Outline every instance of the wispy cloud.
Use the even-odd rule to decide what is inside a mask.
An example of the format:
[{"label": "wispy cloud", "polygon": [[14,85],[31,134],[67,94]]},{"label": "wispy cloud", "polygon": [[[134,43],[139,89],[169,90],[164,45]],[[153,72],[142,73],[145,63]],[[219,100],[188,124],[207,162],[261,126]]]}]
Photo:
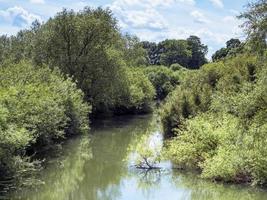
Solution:
[{"label": "wispy cloud", "polygon": [[176,2],[185,3],[185,4],[194,5],[196,4],[195,0],[176,0]]},{"label": "wispy cloud", "polygon": [[202,12],[195,10],[191,12],[190,15],[194,18],[194,22],[199,23],[209,23],[209,21],[204,15]]},{"label": "wispy cloud", "polygon": [[224,7],[223,1],[221,0],[210,0],[210,1],[215,7],[222,8]]},{"label": "wispy cloud", "polygon": [[156,7],[161,6],[169,6],[172,2],[174,0],[164,0],[166,1],[160,0],[151,1],[147,0],[117,0],[112,3],[110,7],[114,13],[115,13],[117,18],[119,19],[120,23],[124,28],[129,27],[139,29],[145,28],[149,29],[158,30],[162,30],[166,28],[167,27],[167,23],[162,15],[157,11]]},{"label": "wispy cloud", "polygon": [[30,0],[30,3],[37,4],[45,4],[45,0]]},{"label": "wispy cloud", "polygon": [[23,8],[18,6],[14,6],[16,7],[11,7],[5,10],[0,10],[0,22],[3,23],[11,24],[14,26],[19,27],[23,27],[27,25],[30,25],[34,20],[38,20],[41,21],[41,17],[35,14],[31,13]]}]

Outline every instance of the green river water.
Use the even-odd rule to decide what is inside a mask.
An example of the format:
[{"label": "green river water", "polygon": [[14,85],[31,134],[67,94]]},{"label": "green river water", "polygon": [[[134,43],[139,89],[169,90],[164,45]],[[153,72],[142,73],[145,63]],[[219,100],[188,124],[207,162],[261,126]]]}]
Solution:
[{"label": "green river water", "polygon": [[[258,188],[236,185],[231,185],[219,183],[214,183],[200,179],[197,174],[172,170],[170,162],[165,162],[161,163],[162,167],[160,170],[152,170],[148,171],[137,169],[131,165],[129,157],[129,146],[133,146],[139,142],[142,135],[150,125],[153,119],[153,115],[145,115],[141,116],[128,116],[116,117],[111,119],[97,120],[93,124],[89,135],[69,139],[62,148],[51,152],[47,155],[44,169],[40,172],[36,178],[41,180],[41,184],[31,188],[23,188],[8,195],[4,199],[55,200],[180,200],[195,200],[244,200],[263,200],[267,199],[267,192]],[[161,135],[159,130],[155,130],[151,133],[156,138],[161,139]]]}]

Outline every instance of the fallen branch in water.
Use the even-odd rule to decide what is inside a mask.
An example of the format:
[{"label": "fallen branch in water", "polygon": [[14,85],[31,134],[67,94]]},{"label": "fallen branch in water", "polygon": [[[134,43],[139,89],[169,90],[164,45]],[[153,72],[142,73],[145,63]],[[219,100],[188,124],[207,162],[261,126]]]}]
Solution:
[{"label": "fallen branch in water", "polygon": [[149,164],[148,158],[147,158],[143,156],[142,155],[143,161],[143,162],[138,163],[140,164],[135,165],[136,168],[141,169],[149,169],[147,170],[154,169],[160,169],[160,167],[156,166],[155,167],[155,163],[151,164],[150,162]]}]

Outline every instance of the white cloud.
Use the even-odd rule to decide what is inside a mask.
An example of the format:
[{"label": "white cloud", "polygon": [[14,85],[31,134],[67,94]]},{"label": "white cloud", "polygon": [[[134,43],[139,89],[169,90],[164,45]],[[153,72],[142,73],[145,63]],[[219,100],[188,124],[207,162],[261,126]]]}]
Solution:
[{"label": "white cloud", "polygon": [[0,35],[7,35],[9,36],[13,34],[18,32],[20,29],[20,27],[16,27],[8,25],[2,25],[1,23]]},{"label": "white cloud", "polygon": [[140,11],[129,11],[126,15],[126,17],[125,22],[130,25],[134,28],[144,28],[159,29],[161,30],[167,27],[166,23],[162,16],[154,9],[146,9],[148,10]]},{"label": "white cloud", "polygon": [[159,7],[168,7],[174,4],[181,3],[185,5],[195,5],[195,0],[116,0],[111,4],[112,8],[113,6],[118,7],[134,7],[145,8],[149,8],[154,7],[152,8]]},{"label": "white cloud", "polygon": [[37,4],[45,4],[45,0],[30,0],[30,3]]},{"label": "white cloud", "polygon": [[228,26],[229,27],[229,31],[228,32],[232,34],[232,37],[239,37],[237,38],[243,37],[244,34],[241,28],[240,29],[240,24],[241,24],[243,23],[239,21],[235,16],[229,16],[231,15],[227,16],[226,16],[222,18],[222,22]]},{"label": "white cloud", "polygon": [[0,20],[2,23],[11,24],[14,26],[21,27],[29,25],[35,20],[37,20],[41,21],[41,17],[32,13],[28,12],[28,11],[21,7],[15,6],[16,7],[11,7],[5,10],[0,10]]},{"label": "white cloud", "polygon": [[[114,0],[108,5],[103,5],[103,7],[110,7],[118,21],[118,23],[123,32],[128,32],[137,35],[142,40],[157,41],[157,42],[168,38],[179,39],[183,39],[187,38],[191,35],[196,35],[201,38],[202,42],[210,47],[209,57],[217,49],[225,45],[225,42],[232,37],[239,38],[241,30],[238,26],[241,23],[231,15],[238,15],[238,11],[234,10],[225,9],[224,16],[220,13],[209,12],[196,7],[196,0]],[[3,10],[0,9],[0,33],[13,34],[22,28],[28,27],[35,19],[42,20],[54,15],[57,12],[61,10],[58,3],[53,4],[47,3],[47,0],[26,0],[27,2],[36,3],[40,3],[37,5],[32,5],[32,8],[23,9],[22,7],[17,6]],[[70,9],[79,10],[88,5],[95,7],[102,3],[87,2],[88,0],[79,0],[71,2],[69,1],[63,6]],[[223,0],[208,0],[210,4],[219,8],[224,8]],[[34,10],[34,12],[38,12],[43,18],[31,12],[30,9],[35,8],[38,6],[38,10]],[[2,1],[10,2],[10,0],[0,0],[0,3]],[[21,2],[19,5],[25,6]]]},{"label": "white cloud", "polygon": [[184,3],[187,4],[191,5],[195,5],[196,1],[195,3],[195,0],[176,0],[176,2]]},{"label": "white cloud", "polygon": [[173,2],[173,0],[139,0],[141,4],[142,3],[152,6],[150,7],[154,7],[161,6],[166,7],[170,6]]},{"label": "white cloud", "polygon": [[215,7],[222,8],[224,7],[224,5],[222,1],[223,0],[210,0],[210,1]]},{"label": "white cloud", "polygon": [[195,34],[199,36],[201,38],[214,43],[218,45],[219,45],[223,46],[227,40],[231,38],[232,37],[231,34],[223,33],[214,32],[206,28],[205,28],[198,30]]},{"label": "white cloud", "polygon": [[193,20],[197,23],[209,23],[209,21],[204,15],[202,12],[196,10],[194,11],[193,11],[189,14],[195,19]]},{"label": "white cloud", "polygon": [[161,6],[169,6],[169,4],[174,0],[154,0],[152,3],[152,0],[149,4],[149,0],[117,0],[113,2],[110,7],[112,11],[113,11],[120,22],[119,23],[123,28],[127,28],[128,27],[138,29],[144,29],[144,28],[156,30],[162,30],[166,28],[167,27],[167,23],[163,16],[157,11],[156,7]]},{"label": "white cloud", "polygon": [[119,24],[123,29],[128,27],[138,29],[145,29],[162,30],[167,28],[168,24],[164,17],[159,11],[163,9],[169,8],[174,5],[185,6],[195,6],[195,0],[116,0],[109,6],[119,20]]},{"label": "white cloud", "polygon": [[175,0],[115,0],[112,4],[111,6],[113,7],[128,8],[136,7],[141,8],[156,7],[160,6],[167,7],[171,5],[174,1]]},{"label": "white cloud", "polygon": [[189,37],[191,35],[195,35],[201,38],[202,42],[206,44],[211,44],[211,43],[218,46],[223,46],[227,40],[229,40],[232,36],[231,34],[221,33],[216,32],[212,31],[207,28],[196,29],[192,28],[184,27],[180,27],[178,28],[171,28],[164,30],[160,32],[155,32],[148,30],[144,30],[138,31],[137,35],[139,36],[141,40],[145,40],[154,41],[158,42],[165,39],[185,39]]},{"label": "white cloud", "polygon": [[141,28],[156,29],[161,30],[166,28],[167,27],[167,23],[161,15],[154,9],[147,9],[145,10],[130,10],[126,12],[122,12],[116,14],[118,14],[120,19],[124,25],[130,26],[132,28],[143,29]]},{"label": "white cloud", "polygon": [[236,17],[232,16],[225,16],[222,20],[223,22],[228,23],[236,23],[237,21]]},{"label": "white cloud", "polygon": [[240,11],[234,10],[235,9],[230,9],[229,12],[235,15],[235,16],[240,14]]}]

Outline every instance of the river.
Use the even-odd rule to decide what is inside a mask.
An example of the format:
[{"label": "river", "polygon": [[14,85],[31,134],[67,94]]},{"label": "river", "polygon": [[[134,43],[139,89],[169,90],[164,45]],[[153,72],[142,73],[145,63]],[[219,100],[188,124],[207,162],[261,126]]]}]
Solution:
[{"label": "river", "polygon": [[[141,137],[146,131],[156,117],[151,115],[142,115],[140,116],[126,116],[116,117],[109,119],[96,120],[93,124],[89,135],[85,135],[67,140],[62,147],[52,151],[47,155],[44,168],[36,175],[36,179],[40,180],[39,184],[30,188],[26,187],[13,192],[6,197],[7,199],[40,200],[164,200],[180,200],[178,199],[199,200],[233,200],[237,199],[242,200],[267,200],[267,191],[256,188],[239,185],[233,185],[218,183],[214,183],[200,179],[197,174],[172,170],[168,161],[162,162],[163,168],[152,170],[137,169],[131,165],[130,156],[132,149],[128,147],[137,145]],[[151,134],[158,134],[159,130],[152,130]]]}]

